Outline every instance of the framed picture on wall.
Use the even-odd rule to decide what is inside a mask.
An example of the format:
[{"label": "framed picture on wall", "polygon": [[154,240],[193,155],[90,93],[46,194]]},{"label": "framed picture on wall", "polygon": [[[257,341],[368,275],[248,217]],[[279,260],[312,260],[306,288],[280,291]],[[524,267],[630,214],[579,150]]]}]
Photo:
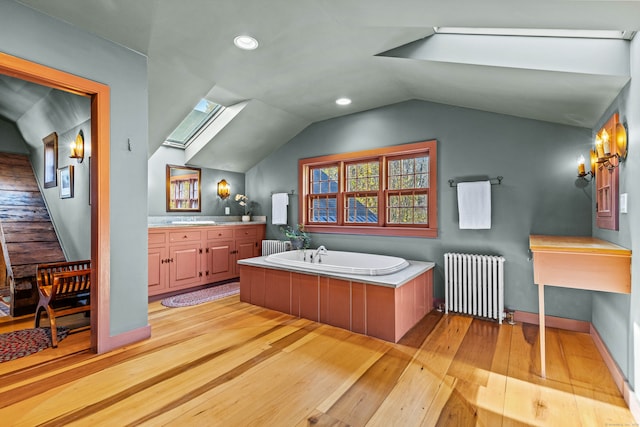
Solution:
[{"label": "framed picture on wall", "polygon": [[72,198],[74,194],[74,166],[70,165],[58,169],[59,173],[60,187],[60,198]]},{"label": "framed picture on wall", "polygon": [[44,149],[44,179],[43,177],[44,184],[44,188],[49,188],[57,186],[58,147],[58,137],[56,132],[54,132],[44,138],[43,137]]}]

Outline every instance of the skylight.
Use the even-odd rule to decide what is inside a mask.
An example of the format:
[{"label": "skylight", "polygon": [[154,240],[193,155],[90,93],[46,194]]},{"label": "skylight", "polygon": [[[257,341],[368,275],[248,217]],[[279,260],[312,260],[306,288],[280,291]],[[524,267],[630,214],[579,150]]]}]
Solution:
[{"label": "skylight", "polygon": [[578,30],[556,29],[517,28],[492,28],[470,27],[434,27],[435,32],[441,34],[458,34],[481,35],[518,36],[543,37],[587,38],[614,39],[620,39],[631,40],[636,32],[630,31],[604,30]]},{"label": "skylight", "polygon": [[223,107],[220,105],[203,98],[198,103],[194,108],[167,138],[164,144],[176,147],[185,148],[200,131],[222,111]]}]

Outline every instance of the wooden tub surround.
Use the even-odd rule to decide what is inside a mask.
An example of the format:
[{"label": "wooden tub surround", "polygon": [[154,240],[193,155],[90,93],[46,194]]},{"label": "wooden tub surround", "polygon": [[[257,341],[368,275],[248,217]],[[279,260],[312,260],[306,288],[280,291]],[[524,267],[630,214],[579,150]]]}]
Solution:
[{"label": "wooden tub surround", "polygon": [[397,342],[433,308],[433,271],[434,263],[410,261],[410,266],[399,272],[382,276],[364,276],[297,271],[293,268],[281,269],[265,262],[263,257],[240,260],[240,300],[263,307],[392,342]]},{"label": "wooden tub surround", "polygon": [[533,263],[534,283],[538,285],[539,301],[540,346],[541,376],[546,378],[545,347],[545,325],[544,286],[550,286],[620,293],[631,293],[631,251],[627,249],[606,241],[590,237],[530,235],[530,248],[533,254]]}]

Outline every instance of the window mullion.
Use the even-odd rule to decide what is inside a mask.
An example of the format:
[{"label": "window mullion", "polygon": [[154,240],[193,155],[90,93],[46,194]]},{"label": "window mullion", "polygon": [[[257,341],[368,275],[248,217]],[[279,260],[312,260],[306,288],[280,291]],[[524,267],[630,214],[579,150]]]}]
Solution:
[{"label": "window mullion", "polygon": [[345,161],[340,161],[338,165],[338,190],[336,198],[337,216],[337,225],[344,225],[344,207],[345,175]]},{"label": "window mullion", "polygon": [[377,194],[378,200],[378,226],[385,226],[386,222],[386,203],[385,190],[387,186],[386,179],[387,176],[386,157],[381,155],[378,159],[379,166],[378,168],[379,172],[378,183],[379,181],[379,186]]}]

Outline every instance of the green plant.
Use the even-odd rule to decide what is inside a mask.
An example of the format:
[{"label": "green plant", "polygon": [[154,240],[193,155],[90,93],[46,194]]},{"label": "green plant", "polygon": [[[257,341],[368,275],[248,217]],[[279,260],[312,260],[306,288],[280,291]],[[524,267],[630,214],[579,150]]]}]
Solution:
[{"label": "green plant", "polygon": [[281,226],[280,229],[291,242],[295,249],[296,242],[302,242],[301,248],[307,249],[310,247],[311,239],[310,235],[304,230],[304,224],[298,224],[295,226]]}]

